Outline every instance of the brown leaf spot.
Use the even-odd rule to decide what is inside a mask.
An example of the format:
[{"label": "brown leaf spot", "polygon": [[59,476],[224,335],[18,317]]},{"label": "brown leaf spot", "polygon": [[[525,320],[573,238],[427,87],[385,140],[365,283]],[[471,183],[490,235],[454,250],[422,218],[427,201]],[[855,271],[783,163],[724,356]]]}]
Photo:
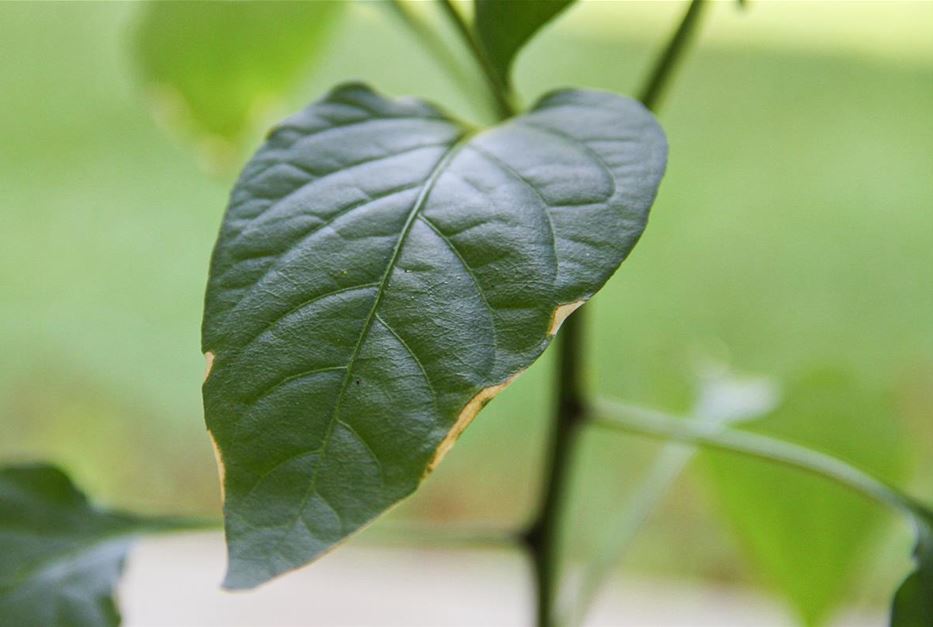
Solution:
[{"label": "brown leaf spot", "polygon": [[218,471],[220,481],[221,497],[222,503],[225,499],[225,467],[220,449],[212,433],[208,431],[213,449]]},{"label": "brown leaf spot", "polygon": [[570,303],[561,305],[556,308],[552,315],[548,331],[548,335],[553,336],[557,333],[564,320],[577,309],[585,303],[585,300],[581,300]]},{"label": "brown leaf spot", "polygon": [[517,378],[523,372],[520,371],[499,384],[485,388],[478,393],[465,405],[448,434],[437,448],[433,457],[427,466],[423,476],[430,474],[456,442],[464,431],[483,407]]},{"label": "brown leaf spot", "polygon": [[204,377],[204,382],[209,378],[214,361],[214,352],[208,352],[204,354],[206,365]]}]

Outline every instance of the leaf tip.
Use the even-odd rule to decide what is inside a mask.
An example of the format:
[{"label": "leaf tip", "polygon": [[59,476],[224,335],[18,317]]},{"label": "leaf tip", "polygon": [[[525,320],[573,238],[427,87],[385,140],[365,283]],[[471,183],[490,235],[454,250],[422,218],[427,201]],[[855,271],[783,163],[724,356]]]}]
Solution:
[{"label": "leaf tip", "polygon": [[345,97],[353,98],[358,97],[369,98],[374,97],[379,97],[372,87],[364,82],[351,80],[340,83],[334,86],[325,96],[324,100],[339,100]]},{"label": "leaf tip", "polygon": [[247,590],[253,588],[257,584],[252,584],[243,579],[229,564],[226,571],[220,586],[223,591],[228,592],[238,592]]}]

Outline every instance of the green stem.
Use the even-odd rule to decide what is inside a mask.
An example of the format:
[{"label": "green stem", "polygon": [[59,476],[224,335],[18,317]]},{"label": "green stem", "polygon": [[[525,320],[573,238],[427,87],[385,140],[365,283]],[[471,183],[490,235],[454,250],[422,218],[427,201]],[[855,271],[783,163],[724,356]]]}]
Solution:
[{"label": "green stem", "polygon": [[223,520],[211,518],[193,518],[169,515],[161,516],[139,517],[128,515],[137,519],[142,534],[157,534],[181,532],[206,531],[218,531],[223,529]]},{"label": "green stem", "polygon": [[[584,316],[581,309],[564,321],[558,348],[557,393],[554,414],[554,422],[545,469],[544,491],[538,511],[523,537],[530,553],[534,567],[537,607],[537,626],[542,627],[554,627],[558,622],[556,602],[559,574],[560,540],[559,533],[574,452],[580,426],[588,416],[587,398],[582,384]],[[684,51],[698,22],[704,0],[692,0],[681,22],[658,59],[640,96],[642,103],[650,109],[655,109],[661,94]],[[449,0],[440,1],[459,17]],[[486,72],[492,86],[498,83],[494,75]],[[466,29],[465,36],[477,47],[472,37]],[[477,56],[483,66],[483,56],[480,50]]]},{"label": "green stem", "polygon": [[400,524],[382,523],[373,527],[364,537],[376,544],[403,544],[436,545],[447,547],[456,547],[461,546],[467,548],[487,547],[496,548],[514,548],[519,541],[515,531],[489,526],[464,527],[438,526],[434,524]]},{"label": "green stem", "polygon": [[705,4],[704,0],[692,0],[684,14],[678,27],[669,40],[662,53],[657,59],[650,73],[649,78],[642,90],[639,99],[648,109],[656,110],[659,105],[662,94],[669,83],[676,65],[680,62],[687,47],[692,39]]},{"label": "green stem", "polygon": [[391,0],[381,5],[391,10],[392,14],[398,18],[425,47],[430,55],[449,75],[453,83],[467,95],[472,98],[477,89],[481,90],[484,86],[482,79],[464,66],[460,59],[448,48],[446,44],[433,28],[420,19],[408,6],[404,0]]},{"label": "green stem", "polygon": [[541,627],[552,627],[557,624],[557,610],[556,603],[559,573],[560,543],[559,531],[579,429],[588,415],[582,380],[582,369],[584,344],[582,311],[578,311],[564,322],[558,342],[558,365],[556,369],[556,400],[554,412],[554,428],[550,436],[549,451],[545,464],[543,493],[538,511],[523,536],[525,544],[531,557],[535,579],[537,624]]},{"label": "green stem", "polygon": [[484,77],[493,106],[499,119],[503,120],[516,115],[516,110],[510,89],[500,78],[490,62],[484,50],[474,36],[471,29],[462,16],[450,0],[438,0],[440,7],[472,55]]},{"label": "green stem", "polygon": [[579,585],[574,588],[572,596],[565,597],[561,612],[564,625],[579,625],[583,621],[603,583],[620,560],[625,550],[631,543],[695,454],[695,448],[676,443],[669,443],[659,454],[645,477],[639,484],[623,511],[606,526],[607,533],[601,540],[598,551],[584,567]]},{"label": "green stem", "polygon": [[882,504],[914,516],[926,516],[928,510],[921,504],[892,486],[857,468],[835,457],[795,444],[763,435],[674,417],[664,413],[614,401],[602,400],[596,402],[592,424],[661,439],[699,445],[742,454],[807,472],[831,481]]},{"label": "green stem", "polygon": [[[383,545],[403,543],[408,544],[475,547],[515,547],[521,540],[516,531],[490,526],[439,526],[432,524],[418,524],[383,522],[366,531],[362,538],[375,544]],[[135,524],[127,535],[158,535],[174,533],[205,531],[222,531],[224,527],[223,521],[219,519],[191,518],[176,516],[137,517],[131,514],[126,514]]]}]

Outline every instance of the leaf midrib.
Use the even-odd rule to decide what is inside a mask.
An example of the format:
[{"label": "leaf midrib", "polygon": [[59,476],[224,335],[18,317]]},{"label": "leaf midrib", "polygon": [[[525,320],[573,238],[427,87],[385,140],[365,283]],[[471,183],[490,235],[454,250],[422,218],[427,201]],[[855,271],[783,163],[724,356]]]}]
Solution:
[{"label": "leaf midrib", "polygon": [[335,427],[339,421],[339,413],[345,393],[353,376],[353,371],[357,358],[377,316],[378,309],[390,280],[390,276],[396,265],[411,229],[425,205],[431,192],[442,174],[457,153],[472,138],[472,133],[463,132],[438,161],[425,181],[423,188],[410,210],[382,277],[379,282],[377,292],[346,367],[346,372],[341,385],[334,408],[331,413],[323,439],[318,459],[312,467],[311,479],[294,517],[287,527],[291,529],[301,516],[309,498],[316,492],[316,481]]}]

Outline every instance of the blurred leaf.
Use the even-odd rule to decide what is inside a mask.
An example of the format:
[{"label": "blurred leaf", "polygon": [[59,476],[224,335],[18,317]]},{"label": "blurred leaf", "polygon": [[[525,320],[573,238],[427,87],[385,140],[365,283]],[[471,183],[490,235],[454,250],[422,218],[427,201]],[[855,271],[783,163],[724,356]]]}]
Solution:
[{"label": "blurred leaf", "polygon": [[[655,457],[651,466],[629,496],[611,516],[609,523],[605,525],[597,549],[584,565],[577,585],[565,587],[566,596],[561,602],[570,612],[567,624],[581,624],[597,593],[613,568],[618,566],[628,548],[648,519],[658,508],[683,471],[693,459],[697,451],[696,447],[674,442],[666,444]],[[699,424],[716,426],[753,420],[774,410],[780,400],[780,388],[773,380],[763,377],[740,377],[723,366],[711,364],[701,370],[698,377],[696,398],[690,419]]]},{"label": "blurred leaf", "polygon": [[475,0],[474,28],[477,38],[486,54],[490,63],[504,85],[511,84],[510,71],[515,58],[520,49],[547,23],[572,4],[575,0],[544,0],[526,1],[504,0]]},{"label": "blurred leaf", "polygon": [[[769,580],[789,599],[807,625],[819,625],[837,603],[841,601],[872,535],[878,528],[883,512],[872,503],[818,478],[721,453],[707,453],[711,479],[725,513]],[[902,449],[892,421],[892,409],[886,402],[865,392],[857,383],[838,373],[820,372],[787,386],[785,403],[768,416],[748,428],[828,452],[884,478],[896,477],[902,468]]]},{"label": "blurred leaf", "polygon": [[46,465],[8,467],[0,470],[0,623],[7,625],[80,626],[115,625],[119,624],[119,613],[113,598],[113,588],[121,573],[132,535],[138,528],[137,519],[126,515],[101,511],[93,508],[62,471]]},{"label": "blurred leaf", "polygon": [[725,424],[743,422],[757,419],[775,410],[781,401],[781,387],[773,380],[767,377],[754,377],[740,376],[719,365],[710,365],[703,369],[698,375],[697,396],[691,414],[695,419],[716,424]]},{"label": "blurred leaf", "polygon": [[249,162],[234,189],[211,264],[203,328],[203,347],[213,361],[204,388],[206,421],[225,463],[225,517],[230,557],[226,586],[247,589],[314,559],[414,491],[486,403],[540,356],[565,318],[604,284],[634,247],[643,230],[666,163],[666,140],[652,114],[634,100],[603,92],[564,90],[545,95],[530,112],[481,132],[465,127],[428,103],[412,98],[389,100],[360,84],[344,85],[283,123]]},{"label": "blurred leaf", "polygon": [[891,627],[933,627],[933,516],[927,514],[916,518],[918,538],[915,556],[917,565],[916,570],[907,577],[898,590],[893,601],[891,620]]},{"label": "blurred leaf", "polygon": [[113,589],[122,572],[128,548],[134,536],[142,532],[190,527],[183,521],[148,519],[95,508],[62,471],[48,464],[10,466],[0,469],[0,624],[13,626],[72,627],[112,626],[119,624],[120,616],[113,597]]},{"label": "blurred leaf", "polygon": [[151,89],[160,113],[193,131],[227,143],[236,143],[312,66],[344,2],[206,1],[202,2],[151,2],[146,5],[137,34],[136,47],[144,81]]}]

